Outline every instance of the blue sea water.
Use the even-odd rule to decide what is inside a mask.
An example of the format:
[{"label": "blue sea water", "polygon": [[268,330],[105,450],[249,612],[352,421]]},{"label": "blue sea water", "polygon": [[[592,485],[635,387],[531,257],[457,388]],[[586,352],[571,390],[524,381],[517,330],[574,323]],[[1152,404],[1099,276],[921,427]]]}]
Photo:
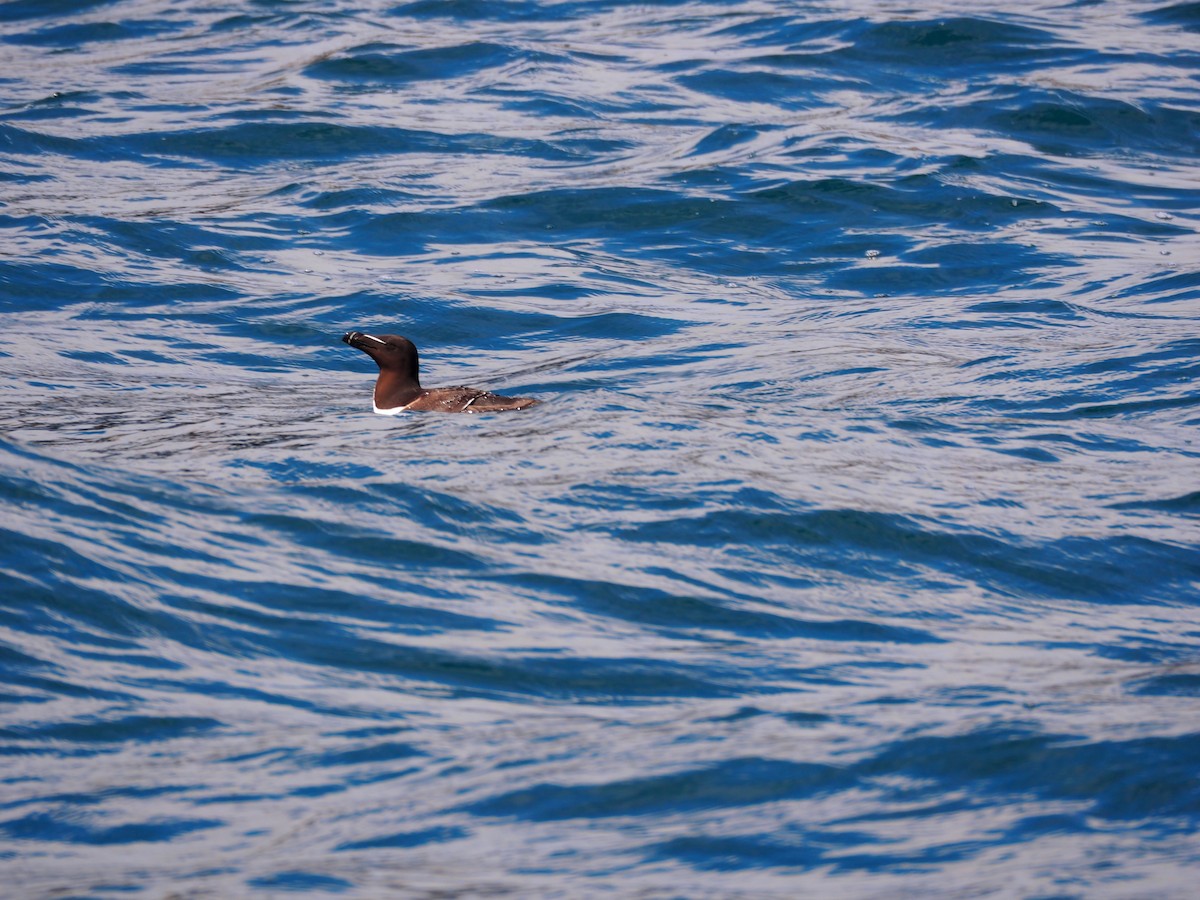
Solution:
[{"label": "blue sea water", "polygon": [[[1190,897],[1200,872],[1200,4],[1145,0],[997,2],[433,0],[8,0],[0,5],[0,894],[19,897]],[[373,363],[338,340],[349,329],[407,334],[421,349],[426,385],[469,383],[543,402],[506,416],[372,415]]]}]

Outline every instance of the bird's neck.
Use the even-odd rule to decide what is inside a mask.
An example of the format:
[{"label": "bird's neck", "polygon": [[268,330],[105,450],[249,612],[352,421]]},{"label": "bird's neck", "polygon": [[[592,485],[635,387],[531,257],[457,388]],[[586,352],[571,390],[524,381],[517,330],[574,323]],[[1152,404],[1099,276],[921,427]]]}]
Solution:
[{"label": "bird's neck", "polygon": [[381,370],[374,389],[374,405],[380,409],[391,409],[403,406],[411,402],[423,393],[420,383],[412,379],[405,377],[394,371]]}]

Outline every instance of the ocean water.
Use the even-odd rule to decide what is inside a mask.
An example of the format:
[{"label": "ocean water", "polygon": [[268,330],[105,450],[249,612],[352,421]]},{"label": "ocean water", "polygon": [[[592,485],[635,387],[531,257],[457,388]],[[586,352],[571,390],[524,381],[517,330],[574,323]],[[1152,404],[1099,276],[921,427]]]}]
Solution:
[{"label": "ocean water", "polygon": [[[0,19],[0,895],[24,898],[235,897],[1070,898],[1193,897],[1200,859],[1200,7],[1187,2],[619,2],[288,0],[8,0]],[[543,401],[524,413],[373,416],[373,363],[338,340],[350,329],[405,334],[421,348],[426,385],[467,383]]]}]

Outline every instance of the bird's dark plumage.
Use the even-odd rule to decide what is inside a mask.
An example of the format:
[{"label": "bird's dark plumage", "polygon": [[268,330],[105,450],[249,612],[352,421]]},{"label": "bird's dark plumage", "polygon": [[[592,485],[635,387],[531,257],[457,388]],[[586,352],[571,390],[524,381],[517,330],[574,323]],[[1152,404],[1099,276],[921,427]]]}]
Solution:
[{"label": "bird's dark plumage", "polygon": [[374,391],[374,408],[377,413],[392,414],[407,411],[468,412],[494,412],[524,409],[537,403],[536,399],[507,397],[479,389],[461,386],[427,389],[422,388],[419,381],[419,359],[417,349],[408,339],[397,335],[373,335],[351,331],[343,336],[342,341],[370,356],[379,366],[379,374]]}]

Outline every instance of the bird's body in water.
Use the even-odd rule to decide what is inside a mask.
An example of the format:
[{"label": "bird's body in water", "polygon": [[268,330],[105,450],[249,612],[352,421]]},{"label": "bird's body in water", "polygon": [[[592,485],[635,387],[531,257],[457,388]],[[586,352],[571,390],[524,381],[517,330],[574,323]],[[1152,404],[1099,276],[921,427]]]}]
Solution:
[{"label": "bird's body in water", "polygon": [[370,356],[380,369],[374,392],[374,411],[379,414],[392,415],[408,411],[427,411],[460,413],[495,412],[525,409],[537,403],[536,399],[501,396],[481,389],[462,386],[426,389],[421,387],[419,380],[419,359],[417,349],[408,339],[397,335],[373,335],[352,331],[342,336],[344,342]]}]

